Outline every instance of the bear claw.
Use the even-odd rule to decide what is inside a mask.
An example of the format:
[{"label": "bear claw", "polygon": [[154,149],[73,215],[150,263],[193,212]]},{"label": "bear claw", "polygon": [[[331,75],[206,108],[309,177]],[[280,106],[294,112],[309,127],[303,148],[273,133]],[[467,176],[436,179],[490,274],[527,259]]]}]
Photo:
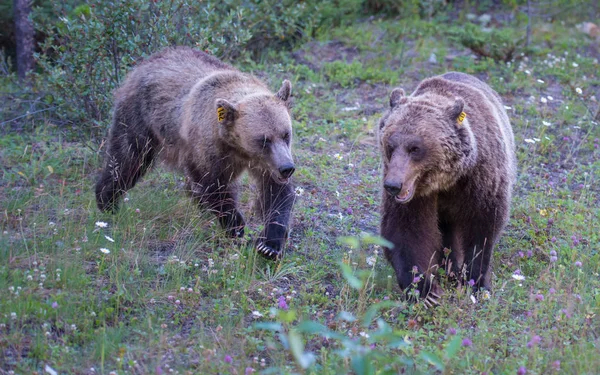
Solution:
[{"label": "bear claw", "polygon": [[436,307],[434,306],[438,306],[441,304],[436,300],[440,298],[437,294],[430,292],[430,295],[429,295],[423,299],[423,302],[426,309]]},{"label": "bear claw", "polygon": [[263,243],[258,243],[256,247],[257,251],[262,255],[268,258],[273,259],[278,259],[280,256],[280,252],[271,248]]}]

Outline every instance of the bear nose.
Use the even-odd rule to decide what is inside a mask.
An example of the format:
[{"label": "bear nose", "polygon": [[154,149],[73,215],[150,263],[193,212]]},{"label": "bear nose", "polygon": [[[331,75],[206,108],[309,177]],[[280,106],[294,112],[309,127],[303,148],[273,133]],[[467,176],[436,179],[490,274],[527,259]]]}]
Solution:
[{"label": "bear nose", "polygon": [[399,194],[402,188],[402,184],[400,182],[400,184],[392,182],[387,182],[387,180],[384,184],[384,187],[389,194],[393,196],[395,196]]},{"label": "bear nose", "polygon": [[288,164],[283,166],[282,165],[279,169],[279,172],[283,178],[288,178],[295,172],[295,168],[293,164]]}]

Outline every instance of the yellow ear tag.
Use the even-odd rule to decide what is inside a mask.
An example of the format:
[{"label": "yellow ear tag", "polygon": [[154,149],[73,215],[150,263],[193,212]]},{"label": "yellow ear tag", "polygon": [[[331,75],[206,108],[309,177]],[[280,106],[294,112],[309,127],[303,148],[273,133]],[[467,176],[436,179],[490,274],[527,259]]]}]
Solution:
[{"label": "yellow ear tag", "polygon": [[217,113],[218,121],[221,122],[225,119],[226,111],[224,107],[218,107],[217,109]]},{"label": "yellow ear tag", "polygon": [[457,120],[459,125],[461,125],[465,118],[466,118],[466,114],[465,112],[461,112],[458,117]]}]

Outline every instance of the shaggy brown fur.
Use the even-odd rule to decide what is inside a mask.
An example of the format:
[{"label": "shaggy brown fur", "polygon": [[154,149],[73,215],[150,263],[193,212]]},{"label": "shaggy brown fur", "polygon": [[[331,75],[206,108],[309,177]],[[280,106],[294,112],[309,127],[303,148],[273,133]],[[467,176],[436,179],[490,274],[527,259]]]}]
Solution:
[{"label": "shaggy brown fur", "polygon": [[294,199],[293,187],[288,181],[294,170],[291,149],[291,120],[289,108],[291,85],[287,79],[275,96],[259,79],[243,73],[211,56],[189,48],[179,47],[167,49],[148,58],[130,72],[122,86],[116,91],[113,125],[109,134],[106,165],[96,187],[97,206],[103,211],[116,210],[120,196],[135,185],[157,159],[185,173],[187,177],[189,190],[196,201],[216,214],[221,224],[231,236],[243,236],[245,221],[237,206],[237,179],[245,169],[257,180],[260,190],[258,206],[265,221],[265,229],[257,244],[257,249],[268,257],[278,257],[283,249]]},{"label": "shaggy brown fur", "polygon": [[[378,135],[383,157],[384,175],[384,189],[382,207],[381,235],[395,245],[385,249],[385,255],[395,270],[400,287],[406,290],[413,284],[415,276],[422,275],[417,287],[422,298],[431,291],[439,293],[432,274],[444,261],[443,248],[450,249],[451,270],[458,275],[462,271],[466,280],[474,279],[476,287],[489,287],[489,266],[493,249],[508,219],[516,167],[514,139],[509,120],[500,97],[487,85],[475,77],[461,73],[451,72],[422,81],[414,92],[407,97],[402,89],[395,89],[390,96],[390,107],[378,124]],[[460,121],[462,111],[467,117]]]}]

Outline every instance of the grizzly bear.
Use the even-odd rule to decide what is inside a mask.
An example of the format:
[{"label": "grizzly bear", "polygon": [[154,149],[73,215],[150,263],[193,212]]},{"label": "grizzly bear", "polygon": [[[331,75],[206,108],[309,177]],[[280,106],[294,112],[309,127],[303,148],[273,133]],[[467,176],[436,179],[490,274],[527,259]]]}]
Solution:
[{"label": "grizzly bear", "polygon": [[463,73],[451,72],[423,80],[409,97],[400,89],[393,89],[389,102],[390,107],[378,123],[378,136],[383,162],[383,194],[380,232],[393,246],[385,249],[386,258],[394,268],[399,286],[406,291],[412,290],[414,295],[424,298],[427,307],[436,302],[442,292],[434,278],[437,269],[446,262],[446,271],[474,281],[474,289],[490,287],[489,267],[493,249],[508,221],[512,190],[516,172],[514,136],[502,100],[495,91],[479,79]]},{"label": "grizzly bear", "polygon": [[244,234],[245,220],[237,206],[238,179],[245,170],[256,180],[259,190],[257,206],[265,223],[264,229],[256,243],[257,250],[266,257],[274,259],[281,256],[288,233],[288,226],[295,196],[290,179],[295,170],[291,149],[292,131],[290,108],[291,84],[286,79],[277,93],[273,94],[264,83],[203,52],[184,47],[165,49],[143,61],[132,70],[115,94],[113,123],[108,138],[105,166],[96,186],[96,197],[99,210],[115,212],[120,196],[134,186],[156,161],[163,161],[166,165],[183,172],[187,180],[187,189],[195,201],[216,215],[220,224],[230,236],[240,237]]}]

